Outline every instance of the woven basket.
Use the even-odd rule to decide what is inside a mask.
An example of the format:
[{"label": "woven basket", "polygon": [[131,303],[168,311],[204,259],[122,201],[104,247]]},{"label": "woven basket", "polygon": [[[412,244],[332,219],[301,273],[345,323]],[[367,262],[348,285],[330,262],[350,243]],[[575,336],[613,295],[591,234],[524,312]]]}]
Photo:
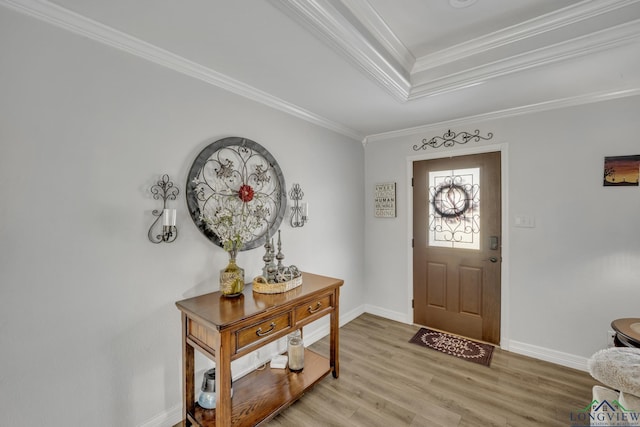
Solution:
[{"label": "woven basket", "polygon": [[253,291],[259,293],[264,294],[268,294],[283,293],[291,290],[296,288],[302,284],[302,276],[293,279],[286,282],[272,283],[267,283],[264,277],[259,276],[253,279]]}]

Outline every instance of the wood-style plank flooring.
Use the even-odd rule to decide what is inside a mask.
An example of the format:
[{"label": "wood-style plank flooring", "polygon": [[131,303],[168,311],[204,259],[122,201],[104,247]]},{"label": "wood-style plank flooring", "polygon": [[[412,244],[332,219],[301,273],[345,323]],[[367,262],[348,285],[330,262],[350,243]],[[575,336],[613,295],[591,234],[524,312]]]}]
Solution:
[{"label": "wood-style plank flooring", "polygon": [[[299,400],[267,423],[268,427],[332,426],[394,427],[405,426],[518,426],[570,426],[570,413],[586,406],[591,402],[591,387],[597,383],[588,373],[496,349],[490,367],[486,367],[437,352],[408,342],[420,327],[395,322],[369,314],[364,314],[340,328],[340,378],[335,380],[331,375],[325,378]],[[313,344],[311,348],[323,354],[328,354],[328,337]]]}]

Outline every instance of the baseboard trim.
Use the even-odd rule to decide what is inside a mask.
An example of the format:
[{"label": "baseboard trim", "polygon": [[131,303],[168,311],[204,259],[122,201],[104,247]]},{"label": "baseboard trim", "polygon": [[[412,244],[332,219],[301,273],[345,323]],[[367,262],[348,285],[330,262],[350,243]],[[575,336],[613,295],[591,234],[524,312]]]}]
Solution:
[{"label": "baseboard trim", "polygon": [[182,403],[181,403],[157,415],[140,425],[138,427],[171,427],[181,422],[182,420]]},{"label": "baseboard trim", "polygon": [[353,309],[348,312],[340,314],[339,322],[341,327],[350,322],[361,315],[366,312],[366,305],[361,305]]},{"label": "baseboard trim", "polygon": [[559,365],[584,371],[588,371],[588,358],[558,351],[517,341],[510,340],[508,344],[509,351],[534,358],[554,363]]},{"label": "baseboard trim", "polygon": [[413,324],[412,319],[409,319],[406,313],[393,311],[377,306],[366,304],[364,307],[364,312],[379,316],[387,319],[396,321],[402,323],[409,324]]}]

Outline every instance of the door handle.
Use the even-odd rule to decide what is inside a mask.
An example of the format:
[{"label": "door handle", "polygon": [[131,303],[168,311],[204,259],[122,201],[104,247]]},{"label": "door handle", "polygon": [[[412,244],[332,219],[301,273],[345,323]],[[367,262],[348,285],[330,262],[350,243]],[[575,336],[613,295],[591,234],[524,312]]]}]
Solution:
[{"label": "door handle", "polygon": [[499,260],[498,259],[497,257],[490,257],[489,260],[490,262],[495,263]]}]

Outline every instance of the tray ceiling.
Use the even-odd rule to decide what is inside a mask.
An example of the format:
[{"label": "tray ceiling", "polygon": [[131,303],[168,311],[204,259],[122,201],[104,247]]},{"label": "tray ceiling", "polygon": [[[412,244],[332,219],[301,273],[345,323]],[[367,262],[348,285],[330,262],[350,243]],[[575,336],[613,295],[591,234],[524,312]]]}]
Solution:
[{"label": "tray ceiling", "polygon": [[109,0],[0,0],[0,5],[18,11],[287,112],[357,139],[438,123],[451,123],[464,118],[514,114],[640,94],[640,0],[287,0],[195,0],[180,3],[173,0]]}]

